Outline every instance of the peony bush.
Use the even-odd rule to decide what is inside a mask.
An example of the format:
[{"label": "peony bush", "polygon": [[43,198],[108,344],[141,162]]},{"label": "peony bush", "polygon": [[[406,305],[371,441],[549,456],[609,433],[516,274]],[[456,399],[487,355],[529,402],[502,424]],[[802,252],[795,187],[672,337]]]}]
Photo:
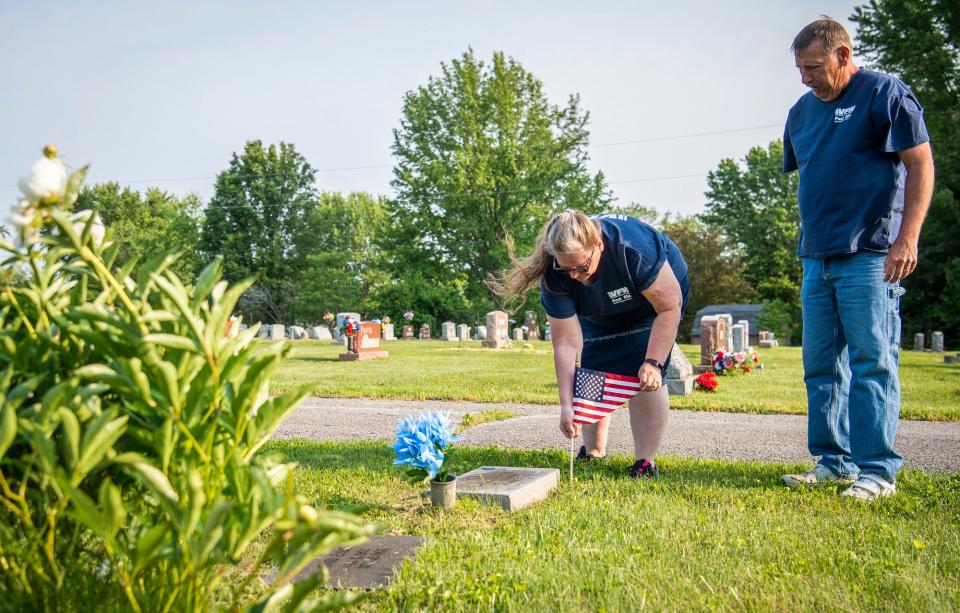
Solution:
[{"label": "peony bush", "polygon": [[324,575],[292,583],[292,578],[316,556],[334,547],[360,542],[375,529],[354,515],[318,509],[292,490],[293,465],[258,452],[282,420],[306,394],[306,387],[284,397],[268,397],[269,379],[284,355],[283,343],[255,350],[256,326],[225,334],[235,303],[250,281],[231,286],[221,279],[220,261],[213,262],[188,286],[169,270],[175,254],[160,254],[131,277],[132,263],[119,270],[113,264],[118,251],[92,211],[70,212],[86,168],[67,177],[52,147],[20,184],[24,196],[11,218],[19,234],[17,242],[0,241],[4,284],[0,293],[0,587],[8,602],[21,602],[24,609],[79,608],[84,591],[95,585],[101,603],[138,611],[187,611],[210,609],[217,593],[232,610],[296,610],[342,606],[354,597],[343,593],[311,600]]}]

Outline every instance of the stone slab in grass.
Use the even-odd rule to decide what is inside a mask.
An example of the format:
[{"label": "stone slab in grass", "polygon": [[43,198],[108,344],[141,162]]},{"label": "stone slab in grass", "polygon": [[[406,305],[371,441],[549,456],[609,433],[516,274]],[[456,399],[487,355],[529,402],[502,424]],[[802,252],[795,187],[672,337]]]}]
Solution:
[{"label": "stone slab in grass", "polygon": [[303,579],[321,572],[321,564],[328,568],[330,585],[336,589],[374,589],[389,586],[394,572],[405,559],[412,558],[424,539],[418,536],[375,535],[365,542],[354,546],[337,548],[309,563],[301,572],[296,575],[295,580]]},{"label": "stone slab in grass", "polygon": [[547,497],[548,493],[559,483],[559,470],[543,468],[482,466],[457,478],[457,496],[481,498],[498,504],[505,510],[512,511],[525,507]]}]

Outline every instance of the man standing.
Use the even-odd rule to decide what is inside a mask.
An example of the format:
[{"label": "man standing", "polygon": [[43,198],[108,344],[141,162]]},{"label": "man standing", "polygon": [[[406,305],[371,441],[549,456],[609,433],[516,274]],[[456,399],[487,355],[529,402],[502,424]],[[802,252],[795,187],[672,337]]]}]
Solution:
[{"label": "man standing", "polygon": [[899,299],[904,291],[898,283],[916,268],[920,230],[931,199],[934,176],[933,160],[921,106],[909,88],[895,77],[859,68],[852,61],[852,41],[841,24],[824,17],[806,26],[795,38],[791,47],[804,84],[811,89],[790,109],[784,133],[784,172],[800,169],[798,196],[801,226],[798,255],[803,261],[804,276],[802,289],[804,378],[808,397],[808,446],[812,455],[821,457],[813,469],[781,478],[790,487],[853,481],[842,494],[868,500],[895,493],[895,479],[903,458],[893,449],[900,407],[898,368],[900,334]]}]

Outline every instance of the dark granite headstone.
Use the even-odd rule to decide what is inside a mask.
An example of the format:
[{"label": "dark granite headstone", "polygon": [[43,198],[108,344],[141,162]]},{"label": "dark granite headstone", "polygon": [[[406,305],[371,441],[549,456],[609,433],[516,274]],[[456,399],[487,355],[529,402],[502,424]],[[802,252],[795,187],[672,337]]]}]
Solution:
[{"label": "dark granite headstone", "polygon": [[389,586],[394,572],[405,559],[412,558],[423,541],[423,537],[413,536],[378,535],[359,545],[334,549],[327,554],[312,561],[299,573],[295,576],[294,580],[304,579],[319,572],[322,564],[328,568],[330,585],[334,588],[346,589],[371,589]]}]

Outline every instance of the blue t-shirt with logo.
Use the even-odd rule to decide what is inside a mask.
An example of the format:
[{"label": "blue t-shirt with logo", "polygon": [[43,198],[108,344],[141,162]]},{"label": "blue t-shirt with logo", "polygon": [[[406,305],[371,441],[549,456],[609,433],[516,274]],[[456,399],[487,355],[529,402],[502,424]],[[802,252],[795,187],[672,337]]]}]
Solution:
[{"label": "blue t-shirt with logo", "polygon": [[811,91],[801,97],[789,112],[784,134],[784,172],[800,170],[798,197],[801,224],[798,257],[822,257],[866,251],[886,252],[898,234],[903,214],[905,170],[897,152],[929,141],[922,108],[910,89],[896,77],[860,68],[837,99],[831,102],[820,101]]},{"label": "blue t-shirt with logo", "polygon": [[648,224],[622,214],[596,216],[601,225],[604,248],[601,256],[596,278],[589,286],[570,278],[568,274],[548,268],[541,281],[541,303],[548,315],[557,318],[566,318],[578,315],[592,323],[608,328],[618,328],[651,319],[657,315],[654,307],[642,294],[656,279],[665,261],[669,263],[682,288],[686,287],[687,266],[679,250],[671,240]]}]

